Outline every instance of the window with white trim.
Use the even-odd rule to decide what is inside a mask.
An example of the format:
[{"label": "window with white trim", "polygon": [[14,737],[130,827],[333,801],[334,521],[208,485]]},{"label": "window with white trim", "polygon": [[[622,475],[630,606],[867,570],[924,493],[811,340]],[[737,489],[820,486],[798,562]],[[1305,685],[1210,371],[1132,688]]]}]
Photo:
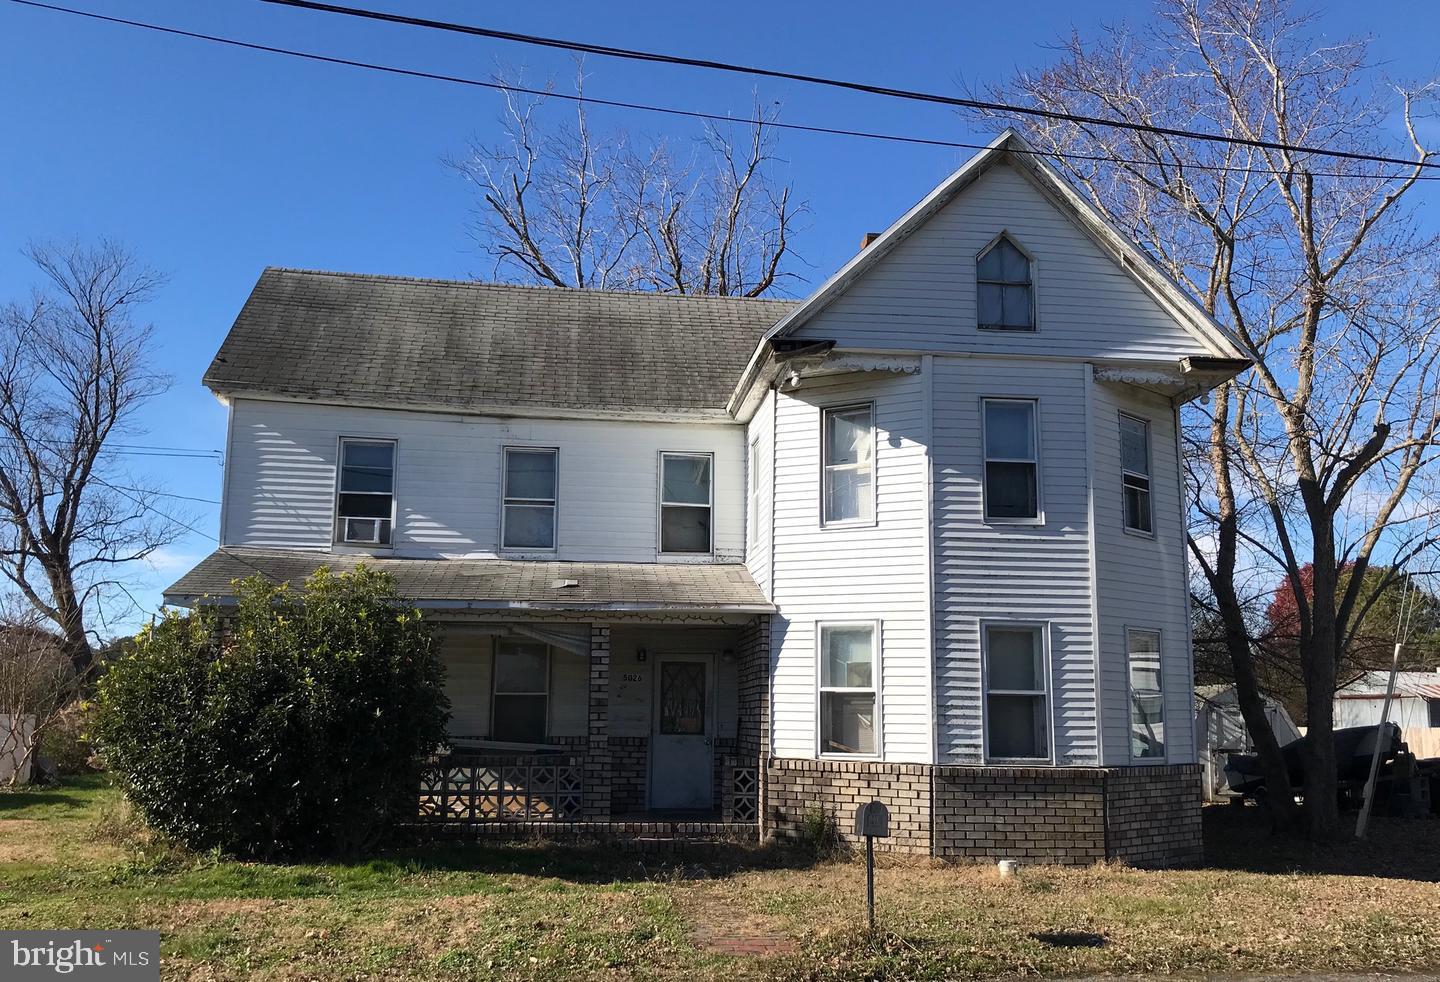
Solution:
[{"label": "window with white trim", "polygon": [[1126,633],[1130,702],[1131,757],[1135,759],[1164,759],[1166,754],[1165,733],[1165,719],[1161,662],[1161,633],[1153,630],[1128,629]]},{"label": "window with white trim", "polygon": [[820,669],[820,751],[824,754],[874,755],[877,751],[878,672],[876,668],[876,625],[872,623],[819,625]]},{"label": "window with white trim", "polygon": [[977,259],[977,326],[982,329],[1014,331],[1031,331],[1035,330],[1033,285],[1031,275],[1031,260],[1012,242],[1003,235]]},{"label": "window with white trim", "polygon": [[1153,535],[1153,515],[1150,470],[1150,427],[1147,421],[1121,413],[1119,418],[1124,526],[1127,530]]},{"label": "window with white trim", "polygon": [[873,404],[825,409],[822,415],[822,524],[870,523],[874,517],[874,453],[875,445]]},{"label": "window with white trim", "polygon": [[1044,760],[1050,758],[1048,698],[1045,663],[1044,628],[1040,625],[985,624],[982,633],[986,688],[986,755],[989,760]]},{"label": "window with white trim", "polygon": [[496,642],[494,661],[491,738],[497,741],[519,743],[542,743],[547,736],[550,671],[550,654],[548,646],[542,643],[501,639]]},{"label": "window with white trim", "polygon": [[1038,469],[1037,406],[1034,400],[1011,399],[984,399],[983,403],[984,481],[984,511],[986,520],[1037,520],[1040,514]]},{"label": "window with white trim", "polygon": [[558,449],[507,447],[504,451],[502,526],[501,544],[503,549],[552,551],[556,548],[556,529]]},{"label": "window with white trim", "polygon": [[711,454],[679,453],[664,452],[661,456],[660,519],[660,552],[677,554],[706,554],[712,551],[712,522],[713,500],[712,473],[713,460]]},{"label": "window with white trim", "polygon": [[395,441],[389,440],[342,438],[340,445],[340,469],[337,491],[337,536],[340,542],[370,545],[391,545],[395,503],[394,489]]},{"label": "window with white trim", "polygon": [[747,463],[747,541],[752,543],[759,542],[760,505],[761,491],[760,456],[760,442],[758,438],[750,442]]}]

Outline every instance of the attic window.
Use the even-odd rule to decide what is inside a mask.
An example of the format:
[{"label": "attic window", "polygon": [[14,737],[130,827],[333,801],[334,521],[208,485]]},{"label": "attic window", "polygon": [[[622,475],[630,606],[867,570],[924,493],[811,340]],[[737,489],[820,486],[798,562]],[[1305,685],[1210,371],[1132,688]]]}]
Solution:
[{"label": "attic window", "polygon": [[1014,331],[1035,331],[1031,262],[1028,256],[1003,235],[977,259],[977,326],[982,329]]}]

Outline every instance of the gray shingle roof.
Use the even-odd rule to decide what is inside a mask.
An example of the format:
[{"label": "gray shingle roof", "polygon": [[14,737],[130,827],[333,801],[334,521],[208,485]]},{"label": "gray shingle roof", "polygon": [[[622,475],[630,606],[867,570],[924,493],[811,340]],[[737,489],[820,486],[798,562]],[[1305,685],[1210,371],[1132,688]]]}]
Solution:
[{"label": "gray shingle roof", "polygon": [[[666,610],[736,608],[760,612],[774,610],[742,564],[702,564],[594,563],[492,560],[374,558],[361,556],[248,548],[225,547],[215,551],[163,592],[167,603],[187,606],[200,597],[223,597],[233,594],[231,581],[258,574],[276,582],[298,584],[322,565],[336,572],[352,570],[361,562],[393,575],[399,594],[420,606],[454,606],[468,603],[480,607],[516,607],[568,609],[645,609]],[[556,586],[561,581],[576,581],[575,586]]]},{"label": "gray shingle roof", "polygon": [[219,393],[264,392],[317,400],[329,398],[365,404],[623,410],[721,410],[762,334],[796,304],[786,301],[560,289],[268,268],[262,273],[203,380]]}]

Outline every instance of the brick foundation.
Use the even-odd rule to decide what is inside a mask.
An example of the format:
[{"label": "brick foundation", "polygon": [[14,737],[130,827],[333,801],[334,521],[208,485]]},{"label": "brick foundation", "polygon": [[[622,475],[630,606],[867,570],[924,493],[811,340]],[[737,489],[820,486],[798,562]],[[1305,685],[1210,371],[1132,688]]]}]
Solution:
[{"label": "brick foundation", "polygon": [[931,765],[775,758],[765,762],[762,834],[792,839],[801,833],[807,813],[821,808],[833,817],[842,835],[849,840],[856,805],[874,798],[889,807],[891,838],[877,842],[877,848],[954,860],[994,861],[1007,858],[1039,863],[1083,865],[1110,859],[1147,867],[1187,865],[1201,860],[1200,782],[1197,765],[1106,768],[1045,768]]},{"label": "brick foundation", "polygon": [[1107,850],[1110,858],[1119,859],[1133,866],[1153,868],[1199,864],[1202,860],[1202,791],[1198,764],[1115,769],[1108,772],[1106,783],[1107,827]]},{"label": "brick foundation", "polygon": [[853,835],[853,816],[858,803],[881,799],[890,810],[890,838],[876,841],[877,849],[922,855],[930,853],[931,766],[867,761],[831,761],[772,758],[765,762],[764,800],[762,834],[794,839],[801,834],[807,814],[821,808],[834,819],[841,835],[848,840],[857,841]]}]

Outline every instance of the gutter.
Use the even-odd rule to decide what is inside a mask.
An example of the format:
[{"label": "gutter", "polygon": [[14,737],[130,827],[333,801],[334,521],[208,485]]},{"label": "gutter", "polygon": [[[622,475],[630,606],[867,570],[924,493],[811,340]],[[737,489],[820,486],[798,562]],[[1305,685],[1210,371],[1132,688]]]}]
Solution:
[{"label": "gutter", "polygon": [[[769,602],[751,603],[712,604],[641,602],[582,602],[455,600],[420,600],[401,598],[420,610],[463,611],[545,611],[579,613],[597,612],[632,613],[747,614],[773,614],[779,609]],[[229,596],[181,594],[166,594],[162,598],[167,605],[190,608],[200,605],[223,607],[235,607],[236,598]]]}]

